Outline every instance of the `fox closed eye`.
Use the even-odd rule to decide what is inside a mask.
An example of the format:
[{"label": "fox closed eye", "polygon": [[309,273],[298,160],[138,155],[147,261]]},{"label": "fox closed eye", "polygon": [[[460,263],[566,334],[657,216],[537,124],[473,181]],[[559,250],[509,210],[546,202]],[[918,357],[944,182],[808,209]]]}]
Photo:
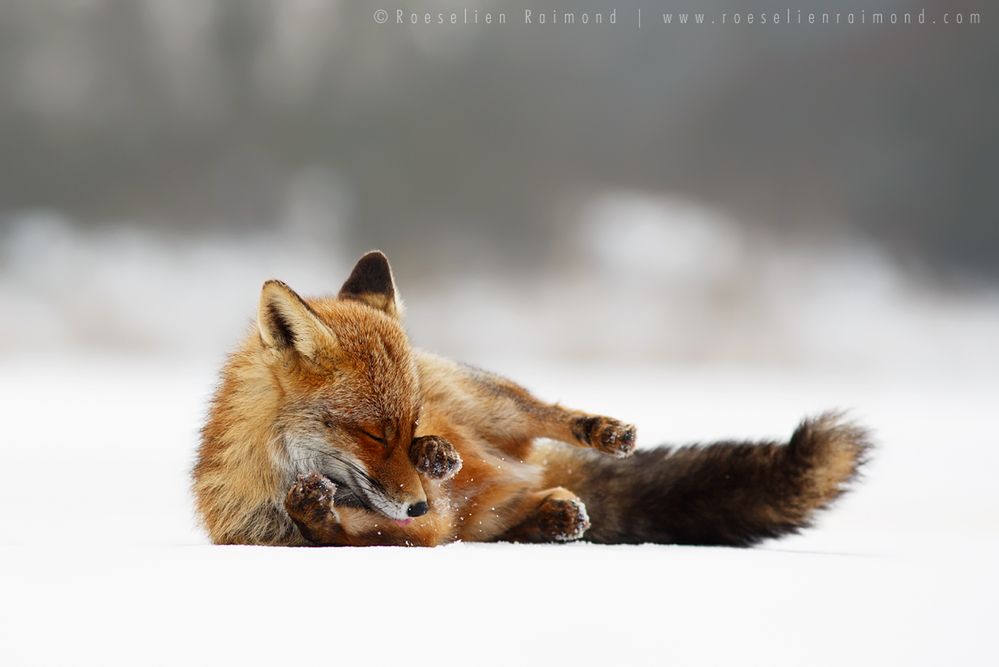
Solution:
[{"label": "fox closed eye", "polygon": [[367,438],[383,445],[387,444],[386,438],[378,436],[364,429],[359,429],[360,433]]},{"label": "fox closed eye", "polygon": [[[387,444],[386,437],[377,435],[369,430],[361,427],[355,427],[357,432],[361,435],[373,441],[383,445]],[[325,415],[322,420],[323,426],[328,429],[332,429],[337,426],[337,423],[331,415]]]}]

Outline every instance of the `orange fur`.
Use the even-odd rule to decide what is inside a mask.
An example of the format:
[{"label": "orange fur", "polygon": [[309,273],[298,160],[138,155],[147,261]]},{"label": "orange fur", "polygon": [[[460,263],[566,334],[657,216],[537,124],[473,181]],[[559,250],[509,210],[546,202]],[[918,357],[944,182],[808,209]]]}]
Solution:
[{"label": "orange fur", "polygon": [[[285,496],[299,475],[318,472],[338,479],[339,486],[352,486],[331,456],[347,457],[378,483],[393,504],[388,511],[356,492],[364,506],[334,506],[336,543],[436,545],[454,540],[495,540],[524,520],[531,509],[522,500],[539,491],[540,467],[530,460],[534,437],[550,435],[571,440],[570,423],[581,414],[541,403],[509,381],[412,349],[401,325],[392,277],[383,256],[373,253],[364,257],[338,297],[303,300],[283,284],[270,280],[263,288],[257,331],[251,333],[223,367],[221,383],[202,434],[202,444],[193,475],[198,510],[213,541],[220,543],[307,544],[284,507]],[[418,473],[407,452],[414,438],[434,434],[452,444],[462,460],[462,467],[452,479],[436,480]],[[431,511],[401,526],[399,511],[425,499]]]},{"label": "orange fur", "polygon": [[[212,540],[218,543],[297,545],[435,545],[460,540],[566,541],[582,537],[601,542],[656,542],[746,545],[799,530],[846,489],[871,448],[866,432],[831,414],[803,422],[787,444],[722,442],[709,447],[647,450],[627,461],[635,446],[635,428],[612,419],[540,401],[514,382],[413,349],[400,322],[401,310],[388,261],[374,251],[361,258],[336,297],[304,300],[282,283],[269,280],[262,289],[257,326],[228,360],[205,427],[193,478],[197,508]],[[534,444],[540,438],[562,441],[578,449]]]}]

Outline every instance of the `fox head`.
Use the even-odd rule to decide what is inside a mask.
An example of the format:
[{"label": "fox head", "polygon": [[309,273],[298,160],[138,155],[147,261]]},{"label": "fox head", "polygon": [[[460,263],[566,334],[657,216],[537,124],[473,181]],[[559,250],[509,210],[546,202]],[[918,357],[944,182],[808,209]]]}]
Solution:
[{"label": "fox head", "polygon": [[408,453],[421,414],[419,380],[407,337],[399,319],[401,310],[387,257],[377,250],[361,257],[336,298],[305,300],[280,281],[268,281],[263,285],[258,312],[258,331],[263,354],[279,393],[275,433],[283,442],[292,475],[319,471],[338,485],[335,504],[366,507],[400,522],[427,512],[427,495]]}]

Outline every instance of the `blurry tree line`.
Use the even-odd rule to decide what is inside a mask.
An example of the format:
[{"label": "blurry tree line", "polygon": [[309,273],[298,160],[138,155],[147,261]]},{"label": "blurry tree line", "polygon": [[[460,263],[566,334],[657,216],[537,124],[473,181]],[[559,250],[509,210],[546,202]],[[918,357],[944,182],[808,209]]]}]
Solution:
[{"label": "blurry tree line", "polygon": [[[572,231],[575,207],[594,191],[618,189],[681,195],[729,210],[748,224],[772,226],[785,233],[821,236],[841,229],[879,243],[901,259],[945,277],[999,278],[999,39],[988,8],[972,2],[924,0],[928,15],[964,10],[984,12],[983,26],[759,26],[635,28],[628,19],[641,2],[574,2],[576,10],[619,8],[619,25],[602,27],[418,26],[377,25],[371,17],[375,4],[328,0],[6,0],[0,4],[0,221],[29,208],[55,208],[83,224],[142,224],[192,232],[271,225],[285,204],[289,186],[304,170],[320,174],[340,196],[350,242],[360,248],[390,244],[408,251],[398,262],[458,258],[468,243],[490,243],[513,263],[540,262]],[[466,5],[514,14],[523,3],[482,0]],[[716,12],[749,8],[692,0],[687,7]],[[856,8],[905,8],[905,2],[857,0]],[[788,0],[759,0],[753,9],[784,9]],[[385,9],[428,5],[399,0]],[[431,6],[465,6],[452,0]]]}]

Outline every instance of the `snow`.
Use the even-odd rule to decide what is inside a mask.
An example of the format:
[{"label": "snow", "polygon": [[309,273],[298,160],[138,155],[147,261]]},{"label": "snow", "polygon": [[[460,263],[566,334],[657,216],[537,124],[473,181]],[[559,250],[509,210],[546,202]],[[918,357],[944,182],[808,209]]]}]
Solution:
[{"label": "snow", "polygon": [[[599,359],[636,364],[659,363],[768,364],[904,371],[910,369],[999,368],[999,290],[986,286],[945,288],[906,268],[871,244],[836,236],[821,242],[761,230],[715,210],[672,197],[658,198],[632,194],[596,197],[578,225],[564,230],[564,248],[528,272],[497,248],[481,247],[461,253],[467,264],[458,265],[442,256],[415,257],[396,247],[383,247],[395,264],[400,291],[408,305],[406,323],[422,346],[472,362],[493,366],[497,349],[516,356],[590,362]],[[302,234],[307,214],[296,214],[273,228],[246,232],[187,235],[139,225],[85,228],[53,212],[40,211],[0,221],[0,356],[63,352],[197,355],[225,350],[249,324],[258,304],[260,287],[266,279],[279,278],[305,297],[333,293],[349,273],[357,254],[347,251],[346,229],[333,221]],[[294,205],[308,208],[318,205],[308,197]]]},{"label": "snow", "polygon": [[549,398],[637,423],[640,446],[724,437],[786,437],[802,416],[835,407],[851,407],[854,418],[875,428],[879,448],[863,483],[807,534],[749,550],[656,546],[458,544],[434,549],[294,549],[211,546],[195,525],[187,477],[219,359],[41,357],[0,360],[0,401],[4,426],[0,457],[0,592],[0,661],[4,664],[270,664],[302,659],[332,664],[640,664],[882,665],[997,664],[999,653],[991,636],[999,616],[999,499],[993,479],[999,467],[999,443],[991,422],[999,396],[994,368],[931,375],[731,368],[585,368],[509,362],[491,364]]}]

